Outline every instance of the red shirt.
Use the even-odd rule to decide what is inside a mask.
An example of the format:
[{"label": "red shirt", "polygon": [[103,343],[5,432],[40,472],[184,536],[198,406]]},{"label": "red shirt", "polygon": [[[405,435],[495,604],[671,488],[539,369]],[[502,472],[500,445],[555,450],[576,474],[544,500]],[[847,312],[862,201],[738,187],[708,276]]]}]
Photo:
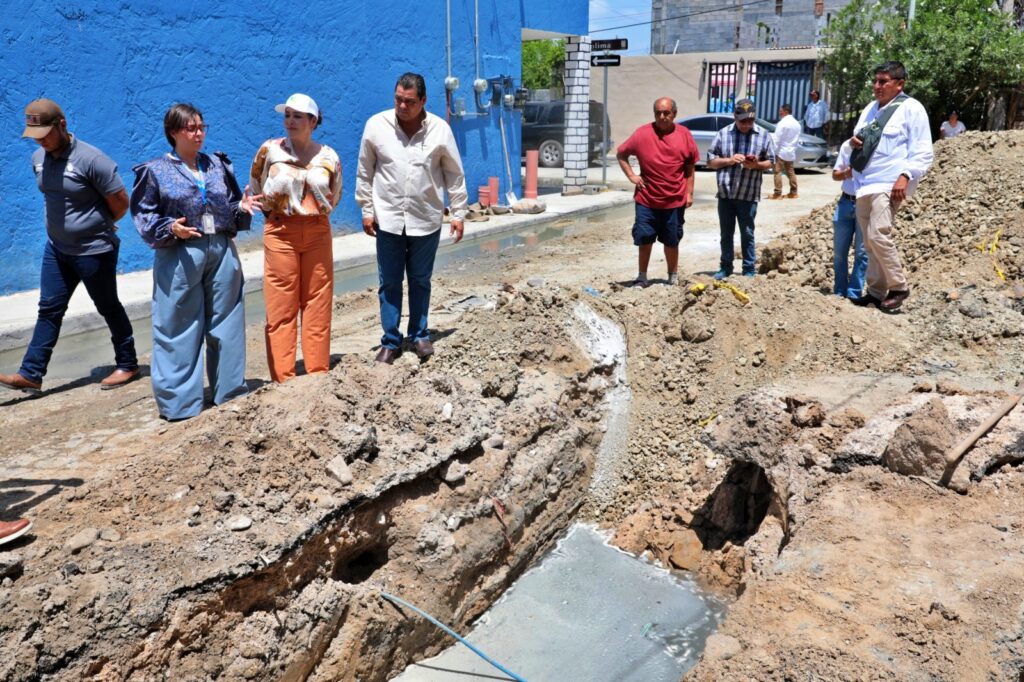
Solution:
[{"label": "red shirt", "polygon": [[644,180],[645,189],[636,188],[634,195],[635,201],[650,208],[661,209],[677,208],[686,205],[687,179],[683,173],[684,166],[697,163],[699,151],[689,130],[680,124],[675,124],[673,130],[662,135],[651,122],[640,127],[624,142],[618,147],[618,155],[635,156],[639,163],[641,176]]}]

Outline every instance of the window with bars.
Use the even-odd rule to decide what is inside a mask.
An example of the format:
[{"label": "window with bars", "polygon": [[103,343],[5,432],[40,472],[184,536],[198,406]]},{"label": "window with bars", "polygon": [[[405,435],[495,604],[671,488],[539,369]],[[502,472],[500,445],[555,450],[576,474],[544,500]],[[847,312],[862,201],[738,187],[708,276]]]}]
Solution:
[{"label": "window with bars", "polygon": [[708,113],[732,113],[735,104],[738,66],[734,61],[725,63],[709,63],[707,83],[707,95],[706,100]]},{"label": "window with bars", "polygon": [[775,15],[782,15],[783,11],[783,0],[776,0],[775,5]]}]

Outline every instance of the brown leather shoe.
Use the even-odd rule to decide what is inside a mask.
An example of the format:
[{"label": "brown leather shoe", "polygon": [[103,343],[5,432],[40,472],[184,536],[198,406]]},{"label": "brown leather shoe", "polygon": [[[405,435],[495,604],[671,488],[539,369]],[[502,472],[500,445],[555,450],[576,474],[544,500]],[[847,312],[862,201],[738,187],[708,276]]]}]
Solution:
[{"label": "brown leather shoe", "polygon": [[421,339],[413,342],[413,350],[422,362],[426,360],[434,353],[433,345],[429,339]]},{"label": "brown leather shoe", "polygon": [[100,386],[101,390],[108,390],[120,387],[136,378],[141,371],[137,368],[132,370],[115,369],[112,373],[100,382]]},{"label": "brown leather shoe", "polygon": [[17,373],[12,375],[4,375],[0,374],[0,386],[7,389],[20,391],[28,395],[37,396],[41,394],[41,382],[35,382],[27,379]]},{"label": "brown leather shoe", "polygon": [[779,200],[783,198],[783,196],[781,193],[775,194],[774,193],[768,197],[771,200]]},{"label": "brown leather shoe", "polygon": [[889,292],[885,299],[878,305],[879,309],[886,312],[894,312],[898,310],[910,294],[909,290],[894,290]]},{"label": "brown leather shoe", "polygon": [[798,198],[798,194],[795,192],[789,192],[791,193],[787,194],[785,198],[791,199],[795,199]]},{"label": "brown leather shoe", "polygon": [[31,529],[32,525],[31,521],[24,519],[19,519],[12,522],[0,522],[0,545],[14,540],[20,537],[26,533]]},{"label": "brown leather shoe", "polygon": [[402,352],[400,349],[395,349],[386,347],[382,347],[375,358],[375,362],[385,363],[390,365],[401,356]]}]

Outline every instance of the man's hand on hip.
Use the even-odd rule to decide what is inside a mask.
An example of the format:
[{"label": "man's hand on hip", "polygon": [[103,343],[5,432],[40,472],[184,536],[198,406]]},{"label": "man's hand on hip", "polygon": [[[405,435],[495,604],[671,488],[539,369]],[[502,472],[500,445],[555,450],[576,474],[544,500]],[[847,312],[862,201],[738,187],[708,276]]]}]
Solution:
[{"label": "man's hand on hip", "polygon": [[464,224],[463,220],[457,219],[452,219],[450,222],[450,234],[455,236],[454,243],[458,243],[463,238],[464,232]]},{"label": "man's hand on hip", "polygon": [[363,227],[364,232],[368,235],[374,237],[376,236],[377,226],[374,217],[364,217],[362,221]]},{"label": "man's hand on hip", "polygon": [[641,191],[645,191],[646,187],[643,177],[639,175],[634,174],[628,179]]}]

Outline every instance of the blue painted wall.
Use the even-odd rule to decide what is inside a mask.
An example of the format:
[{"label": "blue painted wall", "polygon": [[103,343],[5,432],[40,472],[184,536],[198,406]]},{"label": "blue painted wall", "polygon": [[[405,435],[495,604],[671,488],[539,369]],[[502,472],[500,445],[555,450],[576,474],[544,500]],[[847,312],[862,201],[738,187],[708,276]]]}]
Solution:
[{"label": "blue painted wall", "polygon": [[[63,106],[71,131],[115,158],[129,192],[134,178],[131,166],[169,150],[162,129],[162,115],[173,102],[189,101],[201,109],[210,128],[205,149],[225,151],[232,157],[240,176],[247,176],[252,155],[265,138],[284,135],[280,117],[273,108],[296,90],[313,96],[326,117],[316,137],[338,150],[344,173],[344,200],[331,219],[337,231],[356,229],[360,217],[352,196],[358,145],[365,119],[392,106],[393,83],[402,71],[416,71],[426,76],[429,111],[444,117],[446,110],[444,79],[447,74],[445,0],[401,0],[394,2],[243,0],[234,3],[106,2],[99,0],[19,1],[17,11],[6,11],[0,34],[0,185],[6,219],[0,223],[0,295],[37,287],[40,256],[45,238],[42,204],[29,163],[35,142],[20,139],[25,104],[38,97],[50,97]],[[588,0],[479,0],[482,78],[511,77],[514,88],[520,85],[522,27],[581,35],[588,29]],[[464,158],[471,201],[490,175],[501,177],[501,195],[509,189],[498,120],[504,119],[514,190],[519,194],[520,112],[494,107],[483,116],[452,117],[452,126]],[[452,72],[462,82],[454,97],[464,99],[467,112],[476,113],[472,83],[476,73],[474,0],[452,0]],[[121,221],[121,271],[149,269],[153,258],[127,217]],[[251,238],[258,238],[263,223],[257,219]]]}]

